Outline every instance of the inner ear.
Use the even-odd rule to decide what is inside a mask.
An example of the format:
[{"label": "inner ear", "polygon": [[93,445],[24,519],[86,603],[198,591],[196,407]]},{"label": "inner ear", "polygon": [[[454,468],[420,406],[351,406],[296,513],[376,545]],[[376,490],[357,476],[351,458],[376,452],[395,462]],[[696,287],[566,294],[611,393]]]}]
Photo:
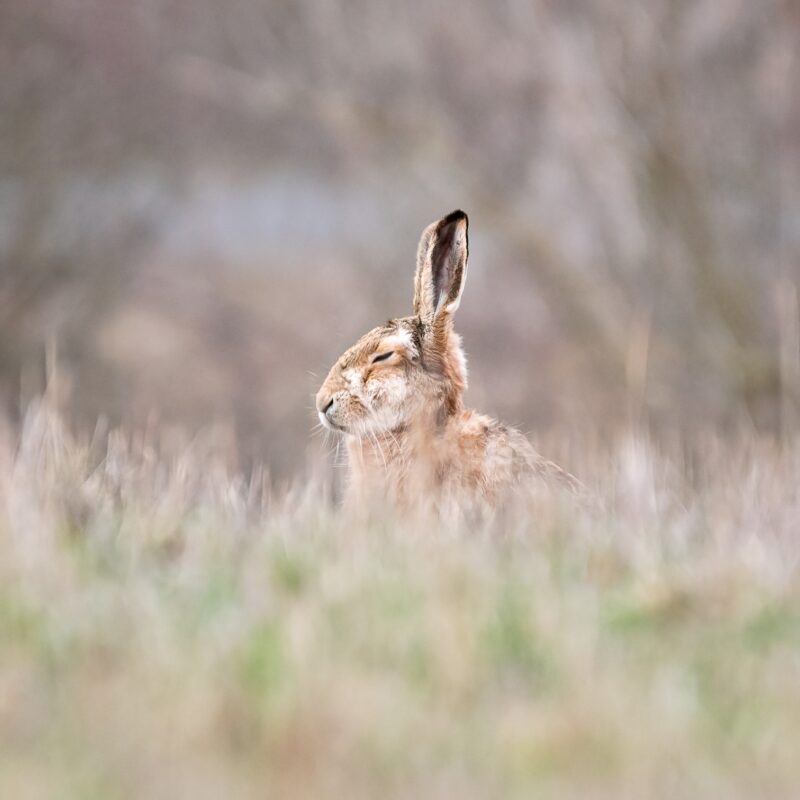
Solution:
[{"label": "inner ear", "polygon": [[447,287],[451,284],[454,273],[453,244],[451,238],[440,238],[434,246],[431,256],[432,266],[432,277],[435,302],[435,311],[439,311],[443,300],[447,293]]},{"label": "inner ear", "polygon": [[433,284],[434,312],[436,315],[444,308],[450,311],[456,310],[462,292],[468,255],[468,220],[466,214],[461,210],[453,212],[440,221],[431,254],[431,275]]},{"label": "inner ear", "polygon": [[417,272],[415,278],[415,313],[426,322],[430,322],[443,310],[450,312],[457,310],[464,284],[468,254],[468,217],[463,211],[457,210],[428,227],[423,234],[418,251]]}]

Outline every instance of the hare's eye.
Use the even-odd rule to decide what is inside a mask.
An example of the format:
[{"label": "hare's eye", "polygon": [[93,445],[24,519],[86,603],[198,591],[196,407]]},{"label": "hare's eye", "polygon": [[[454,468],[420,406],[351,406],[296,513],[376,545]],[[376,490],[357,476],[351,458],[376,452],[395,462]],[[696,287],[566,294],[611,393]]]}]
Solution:
[{"label": "hare's eye", "polygon": [[390,351],[388,352],[376,355],[372,359],[372,364],[377,363],[389,359],[394,353],[394,351]]}]

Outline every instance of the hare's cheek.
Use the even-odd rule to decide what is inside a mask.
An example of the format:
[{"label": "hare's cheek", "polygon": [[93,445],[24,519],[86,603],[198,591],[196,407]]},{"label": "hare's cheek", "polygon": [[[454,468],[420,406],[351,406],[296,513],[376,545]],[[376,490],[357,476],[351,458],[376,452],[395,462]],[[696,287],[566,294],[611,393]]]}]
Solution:
[{"label": "hare's cheek", "polygon": [[384,404],[386,399],[385,386],[383,381],[373,380],[365,382],[364,389],[364,397],[366,405],[373,409]]},{"label": "hare's cheek", "polygon": [[350,369],[345,372],[343,376],[348,389],[351,394],[357,397],[360,396],[364,387],[364,382],[363,377],[359,371],[354,369]]},{"label": "hare's cheek", "polygon": [[395,377],[385,377],[379,381],[374,381],[368,382],[366,386],[368,397],[373,408],[385,407],[396,408],[402,404],[405,399],[407,391],[406,383],[400,376]]}]

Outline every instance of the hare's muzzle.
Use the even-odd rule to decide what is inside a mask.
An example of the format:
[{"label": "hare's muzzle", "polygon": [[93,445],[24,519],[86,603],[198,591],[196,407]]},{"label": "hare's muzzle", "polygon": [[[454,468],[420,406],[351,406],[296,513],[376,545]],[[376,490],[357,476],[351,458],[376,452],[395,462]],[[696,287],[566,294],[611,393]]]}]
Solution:
[{"label": "hare's muzzle", "polygon": [[335,396],[320,392],[317,396],[316,403],[319,419],[329,430],[341,431],[344,429],[332,419],[336,411]]}]

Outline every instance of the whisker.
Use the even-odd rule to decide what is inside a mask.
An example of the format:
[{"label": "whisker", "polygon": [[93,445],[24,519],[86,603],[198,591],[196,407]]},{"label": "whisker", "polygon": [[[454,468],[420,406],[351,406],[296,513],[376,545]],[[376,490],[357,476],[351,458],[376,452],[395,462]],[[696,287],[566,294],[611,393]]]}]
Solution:
[{"label": "whisker", "polygon": [[376,435],[372,432],[369,433],[382,459],[385,470],[388,470],[388,465],[385,456],[384,452]]},{"label": "whisker", "polygon": [[404,478],[408,469],[408,461],[407,456],[395,435],[390,429],[387,434],[391,439],[394,444],[397,455],[400,461],[400,477]]},{"label": "whisker", "polygon": [[341,437],[337,438],[335,449],[334,466],[341,468],[347,466],[346,462],[341,456],[341,445],[342,441]]}]

